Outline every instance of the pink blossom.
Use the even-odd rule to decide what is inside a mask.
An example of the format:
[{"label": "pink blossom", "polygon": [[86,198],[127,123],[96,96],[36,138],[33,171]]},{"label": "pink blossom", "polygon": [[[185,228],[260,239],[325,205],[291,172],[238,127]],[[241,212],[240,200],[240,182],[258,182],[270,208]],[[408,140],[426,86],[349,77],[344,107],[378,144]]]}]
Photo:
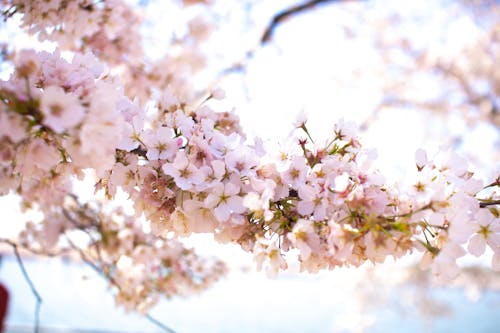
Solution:
[{"label": "pink blossom", "polygon": [[205,200],[206,207],[210,208],[214,208],[214,213],[217,218],[220,222],[225,222],[229,220],[231,213],[242,213],[246,210],[243,204],[243,198],[239,196],[240,188],[232,183],[225,183],[227,184],[217,183],[213,188]]},{"label": "pink blossom", "polygon": [[81,122],[85,114],[85,110],[81,105],[79,99],[74,95],[65,93],[62,88],[54,86],[50,86],[44,89],[44,93],[41,98],[41,104],[40,108],[44,116],[43,123],[48,126],[57,133],[61,133],[72,127],[73,127]]},{"label": "pink blossom", "polygon": [[476,217],[477,224],[474,226],[476,233],[471,238],[468,247],[469,252],[475,256],[479,257],[485,252],[486,244],[496,253],[500,253],[500,218],[496,217],[487,209],[482,209],[477,212]]},{"label": "pink blossom", "polygon": [[169,160],[169,161],[173,159],[178,150],[177,142],[173,137],[173,133],[171,129],[167,127],[161,127],[155,131],[151,130],[147,130],[142,134],[142,139],[146,146],[147,150],[146,157],[150,160]]},{"label": "pink blossom", "polygon": [[175,182],[177,186],[184,190],[190,190],[194,186],[200,184],[204,180],[204,176],[189,160],[186,155],[184,151],[179,151],[174,159],[173,163],[165,163],[162,168],[163,172],[167,175],[173,177]]}]

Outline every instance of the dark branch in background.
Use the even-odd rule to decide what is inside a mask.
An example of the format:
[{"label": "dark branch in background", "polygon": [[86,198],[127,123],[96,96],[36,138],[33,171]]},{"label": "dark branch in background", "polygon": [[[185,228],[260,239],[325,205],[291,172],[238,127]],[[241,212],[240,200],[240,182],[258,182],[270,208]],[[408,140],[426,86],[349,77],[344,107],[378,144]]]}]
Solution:
[{"label": "dark branch in background", "polygon": [[1,239],[0,241],[9,244],[13,249],[13,251],[20,269],[23,276],[28,285],[36,300],[35,310],[35,314],[34,333],[39,333],[40,312],[42,301],[41,297],[29,276],[26,270],[18,249],[18,244],[9,240],[5,239]]},{"label": "dark branch in background", "polygon": [[353,1],[351,0],[312,0],[296,5],[285,9],[273,16],[271,21],[266,28],[260,40],[261,45],[265,45],[267,43],[271,41],[274,31],[277,27],[279,25],[288,19],[292,16],[299,14],[305,11],[313,9],[316,5],[325,4],[331,2],[342,2]]},{"label": "dark branch in background", "polygon": [[[286,8],[275,14],[266,27],[257,46],[247,51],[242,59],[234,63],[230,66],[222,70],[218,77],[217,82],[222,77],[228,74],[235,73],[245,73],[247,64],[250,59],[253,58],[254,54],[258,48],[264,46],[272,40],[273,34],[277,27],[293,16],[300,14],[313,9],[318,5],[326,4],[330,2],[343,2],[364,1],[362,0],[309,0],[309,1]],[[244,87],[245,91],[248,88]],[[246,94],[248,97],[248,92]]]}]

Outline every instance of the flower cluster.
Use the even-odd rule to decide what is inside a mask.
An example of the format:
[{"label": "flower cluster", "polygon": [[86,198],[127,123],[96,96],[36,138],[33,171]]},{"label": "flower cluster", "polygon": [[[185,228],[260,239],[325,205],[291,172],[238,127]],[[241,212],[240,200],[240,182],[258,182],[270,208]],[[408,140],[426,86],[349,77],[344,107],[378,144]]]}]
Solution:
[{"label": "flower cluster", "polygon": [[500,270],[500,226],[499,211],[495,208],[482,207],[475,195],[483,189],[482,181],[472,178],[472,173],[467,170],[467,162],[452,151],[443,151],[432,161],[428,160],[425,152],[419,150],[416,155],[416,162],[418,173],[412,190],[407,194],[415,207],[422,207],[419,212],[414,213],[409,219],[410,223],[420,223],[421,235],[425,240],[420,240],[425,252],[420,265],[425,268],[430,266],[434,274],[446,281],[457,276],[459,272],[456,260],[467,253],[464,247],[466,244],[468,252],[476,256],[482,255],[485,251],[485,247],[487,243],[494,253],[492,265],[495,270]]},{"label": "flower cluster", "polygon": [[[159,294],[174,295],[204,289],[224,273],[224,266],[219,262],[206,264],[191,250],[186,249],[177,240],[166,237],[154,237],[135,216],[127,216],[117,211],[107,214],[101,209],[93,211],[76,204],[65,205],[73,197],[72,180],[74,176],[83,176],[84,169],[92,169],[99,179],[103,179],[113,171],[109,186],[116,184],[126,188],[127,171],[123,168],[122,181],[115,183],[121,177],[117,161],[126,156],[123,149],[130,151],[138,147],[138,133],[143,130],[144,112],[123,95],[117,82],[104,74],[104,69],[91,54],[75,55],[71,62],[64,60],[58,50],[52,54],[45,52],[20,51],[15,64],[17,68],[8,81],[0,81],[0,117],[2,126],[0,132],[1,170],[0,174],[1,194],[14,190],[22,197],[25,206],[35,208],[44,214],[44,220],[38,224],[29,223],[20,238],[24,246],[38,253],[49,253],[52,249],[61,247],[61,237],[69,241],[72,249],[80,251],[83,259],[99,269],[118,290],[117,301],[127,307],[146,311],[155,302]],[[180,141],[170,137],[171,133],[160,128],[158,132],[150,130],[143,132],[142,138],[150,148],[147,155],[151,160],[176,156]],[[73,245],[67,233],[75,230],[86,233],[90,240],[83,246]],[[230,115],[221,115],[219,124],[227,127],[232,120]],[[144,169],[146,179],[151,170]],[[172,143],[168,150],[163,144]]]},{"label": "flower cluster", "polygon": [[[235,115],[230,112],[215,112],[204,102],[194,107],[181,102],[167,89],[153,112],[145,112],[122,95],[117,82],[101,76],[102,70],[91,56],[76,56],[70,64],[56,53],[27,53],[23,56],[10,80],[2,83],[2,116],[8,124],[2,134],[4,165],[2,177],[6,178],[4,192],[16,187],[25,200],[52,206],[69,192],[67,186],[70,175],[88,168],[95,169],[99,186],[111,199],[120,186],[133,201],[137,217],[144,213],[156,235],[164,237],[173,231],[178,237],[201,232],[213,233],[219,242],[238,242],[244,249],[255,253],[259,266],[266,264],[271,275],[288,266],[284,256],[292,249],[298,250],[302,269],[312,272],[344,265],[359,265],[366,261],[383,262],[388,255],[399,257],[415,249],[425,250],[424,263],[432,266],[436,275],[452,278],[457,272],[456,259],[466,253],[462,246],[470,240],[469,251],[479,256],[487,243],[497,253],[498,214],[495,209],[481,209],[476,194],[482,186],[467,170],[465,161],[450,153],[431,163],[422,151],[417,154],[418,181],[409,191],[397,191],[386,184],[382,176],[372,167],[373,153],[362,149],[354,125],[340,121],[333,129],[333,136],[321,144],[313,142],[304,119],[298,121],[296,131],[303,131],[307,137],[292,136],[290,149],[281,153],[278,161],[273,161],[258,139],[252,146],[247,143]],[[212,93],[209,98],[219,97],[220,93]],[[47,195],[48,190],[62,195]]]},{"label": "flower cluster", "polygon": [[75,50],[90,50],[102,59],[115,63],[125,60],[137,59],[142,57],[142,47],[140,43],[141,38],[139,34],[140,20],[135,11],[123,0],[108,0],[104,1],[84,0],[71,1],[61,0],[34,1],[16,0],[4,0],[1,4],[5,9],[2,14],[7,18],[18,13],[22,14],[22,25],[30,34],[37,35],[40,41],[48,40],[56,41],[61,48]]},{"label": "flower cluster", "polygon": [[86,168],[92,168],[101,175],[115,163],[114,155],[116,148],[120,145],[125,129],[125,115],[134,109],[134,105],[124,97],[116,83],[104,77],[103,68],[91,54],[76,54],[70,63],[63,59],[57,51],[52,54],[44,52],[21,51],[16,61],[16,70],[8,81],[0,82],[0,96],[3,102],[0,106],[2,153],[1,192],[5,193],[14,188],[25,194],[31,192],[35,201],[42,200],[47,196],[34,190],[39,187],[42,192],[63,186],[68,177]]},{"label": "flower cluster", "polygon": [[26,229],[20,234],[19,243],[26,249],[34,253],[78,253],[81,259],[107,278],[115,294],[116,303],[125,307],[126,310],[135,310],[146,314],[158,301],[161,296],[171,297],[179,295],[184,296],[206,289],[226,273],[226,267],[221,261],[208,258],[199,257],[192,249],[187,248],[178,240],[171,237],[157,237],[148,232],[143,221],[132,216],[125,214],[121,208],[106,208],[97,202],[81,204],[75,196],[67,195],[59,207],[52,207],[51,212],[46,212],[43,220],[39,223],[28,222]]}]

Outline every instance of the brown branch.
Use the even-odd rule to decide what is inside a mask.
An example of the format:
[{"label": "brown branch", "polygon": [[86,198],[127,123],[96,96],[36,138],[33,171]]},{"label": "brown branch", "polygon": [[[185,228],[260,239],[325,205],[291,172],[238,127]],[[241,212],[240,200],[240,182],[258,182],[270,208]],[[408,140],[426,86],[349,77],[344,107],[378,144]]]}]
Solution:
[{"label": "brown branch", "polygon": [[488,206],[499,205],[500,205],[500,200],[492,200],[490,201],[485,201],[480,203],[480,208],[484,208]]},{"label": "brown branch", "polygon": [[266,28],[260,40],[260,44],[263,45],[271,41],[273,33],[277,26],[281,24],[292,16],[299,14],[305,11],[313,9],[316,5],[325,4],[329,2],[333,2],[350,1],[348,0],[310,0],[301,4],[295,5],[285,9],[274,15],[272,19]]}]

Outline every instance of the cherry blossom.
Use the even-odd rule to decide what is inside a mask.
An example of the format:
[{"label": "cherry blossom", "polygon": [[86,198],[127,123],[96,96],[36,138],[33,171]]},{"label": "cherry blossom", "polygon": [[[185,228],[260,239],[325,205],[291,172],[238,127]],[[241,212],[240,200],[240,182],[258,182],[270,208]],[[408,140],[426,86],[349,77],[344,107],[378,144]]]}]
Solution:
[{"label": "cherry blossom", "polygon": [[492,212],[486,209],[484,209],[477,212],[476,216],[477,224],[475,227],[475,234],[470,238],[468,248],[469,252],[475,256],[479,257],[484,253],[487,244],[496,254],[500,252],[500,226],[498,217],[495,218]]},{"label": "cherry blossom", "polygon": [[229,182],[230,183],[223,184],[219,183],[214,186],[211,192],[205,200],[206,207],[213,208],[215,215],[220,222],[226,222],[230,219],[231,213],[241,213],[245,211],[245,208],[243,204],[243,198],[239,194],[240,190],[239,186]]},{"label": "cherry blossom", "polygon": [[40,107],[41,111],[44,115],[43,123],[48,126],[57,133],[62,133],[67,129],[73,127],[81,122],[85,114],[85,112],[78,99],[75,95],[67,94],[64,92],[62,88],[55,86],[50,86],[45,89],[41,99],[41,105]]}]

